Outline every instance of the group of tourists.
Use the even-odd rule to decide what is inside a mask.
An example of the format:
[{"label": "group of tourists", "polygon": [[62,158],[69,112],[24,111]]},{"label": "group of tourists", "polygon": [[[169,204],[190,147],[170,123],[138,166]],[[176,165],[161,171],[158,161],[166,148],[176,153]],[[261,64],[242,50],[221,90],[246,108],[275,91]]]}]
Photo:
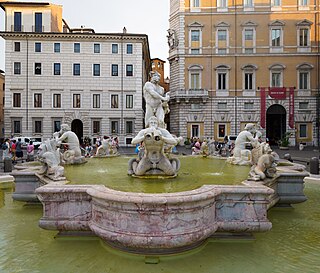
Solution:
[{"label": "group of tourists", "polygon": [[[6,138],[3,142],[1,147],[3,152],[2,156],[2,160],[9,159],[11,159],[14,164],[18,161],[24,162],[23,161],[23,154],[21,138],[17,138],[19,140]],[[33,161],[34,159],[34,146],[32,141],[30,141],[27,146],[27,156],[26,161]]]}]

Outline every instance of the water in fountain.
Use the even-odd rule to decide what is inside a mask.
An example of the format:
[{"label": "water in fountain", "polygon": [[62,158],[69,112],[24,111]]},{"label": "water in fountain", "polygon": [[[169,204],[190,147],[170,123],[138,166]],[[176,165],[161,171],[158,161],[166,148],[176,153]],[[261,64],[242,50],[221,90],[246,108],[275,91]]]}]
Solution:
[{"label": "water in fountain", "polygon": [[[156,265],[145,264],[145,262],[158,262],[156,257],[146,258],[140,255],[131,255],[105,247],[96,237],[69,239],[64,238],[54,239],[56,232],[44,230],[38,227],[38,220],[42,214],[42,206],[25,207],[23,203],[13,201],[11,197],[11,190],[0,190],[0,224],[1,228],[0,239],[0,272],[6,273],[17,272],[39,272],[43,273],[62,272],[92,273],[109,272],[126,272],[137,273],[152,272],[156,273],[165,272],[196,272],[200,273],[243,272],[268,273],[272,272],[279,273],[298,273],[302,272],[315,273],[319,272],[320,248],[320,209],[318,202],[320,195],[320,185],[306,184],[305,191],[309,198],[308,202],[297,205],[294,210],[272,209],[267,214],[273,224],[273,229],[266,233],[255,235],[256,240],[243,243],[232,241],[213,241],[201,248],[186,254],[160,257],[160,264]],[[189,254],[193,254],[191,259]]]}]

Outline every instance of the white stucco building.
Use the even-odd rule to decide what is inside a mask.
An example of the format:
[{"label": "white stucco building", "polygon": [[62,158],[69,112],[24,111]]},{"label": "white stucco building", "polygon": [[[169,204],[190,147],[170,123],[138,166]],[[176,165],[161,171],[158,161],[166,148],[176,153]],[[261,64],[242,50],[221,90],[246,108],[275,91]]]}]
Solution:
[{"label": "white stucco building", "polygon": [[5,12],[5,31],[0,32],[0,36],[5,39],[6,52],[5,59],[6,83],[5,89],[4,122],[4,130],[5,136],[16,136],[23,135],[43,139],[50,138],[55,131],[59,130],[61,123],[68,123],[81,140],[87,136],[94,138],[105,135],[112,136],[118,136],[122,145],[131,143],[131,140],[143,126],[143,119],[142,90],[151,67],[148,39],[147,35],[127,33],[125,28],[122,33],[95,33],[93,29],[81,28],[72,30],[62,18],[62,7],[44,2],[0,2],[0,6]]}]

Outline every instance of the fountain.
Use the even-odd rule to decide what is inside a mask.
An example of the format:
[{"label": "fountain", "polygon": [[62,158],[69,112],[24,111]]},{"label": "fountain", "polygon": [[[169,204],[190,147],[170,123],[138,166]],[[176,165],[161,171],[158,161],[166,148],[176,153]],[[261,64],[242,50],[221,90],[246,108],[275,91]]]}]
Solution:
[{"label": "fountain", "polygon": [[[239,163],[238,158],[247,160],[252,157],[254,163],[249,178],[240,184],[233,184],[232,178],[227,186],[219,184],[221,169],[211,171],[218,176],[217,183],[203,183],[199,185],[192,178],[184,176],[185,171],[178,175],[182,158],[174,157],[168,158],[165,152],[165,146],[175,146],[180,140],[165,129],[164,113],[169,111],[167,103],[169,98],[158,85],[159,75],[154,73],[151,82],[146,83],[144,90],[147,105],[146,118],[146,128],[140,131],[133,140],[133,144],[143,142],[145,148],[144,155],[140,158],[129,159],[128,177],[123,170],[114,178],[104,174],[105,183],[99,184],[94,180],[90,185],[83,175],[81,184],[66,184],[66,180],[60,178],[63,173],[59,167],[57,155],[54,161],[44,153],[39,153],[46,167],[43,174],[36,174],[38,184],[34,185],[36,195],[43,205],[43,215],[38,223],[40,227],[47,230],[59,231],[59,235],[68,236],[97,236],[108,246],[132,253],[140,253],[146,256],[155,256],[186,252],[206,245],[208,241],[220,238],[233,238],[254,233],[269,231],[272,225],[267,216],[267,211],[274,206],[289,206],[306,200],[303,190],[303,180],[307,173],[296,165],[287,163],[280,167],[275,167],[276,157],[265,144],[253,145],[256,149],[249,153],[240,151],[238,157],[231,163]],[[121,176],[126,176],[130,185],[135,178],[143,184],[157,184],[163,191],[159,192],[113,188],[108,185],[108,180],[114,179],[116,183],[122,183]],[[66,141],[71,150],[63,159],[70,158],[72,163],[79,163],[78,145],[71,145],[72,135],[64,126],[64,130],[51,141],[46,142],[47,148]],[[196,161],[205,160],[213,165],[222,159],[213,159],[208,153],[209,149],[204,145],[201,152],[203,157],[195,156],[189,159]],[[170,191],[162,185],[170,185],[166,180],[171,180],[170,184],[179,183],[189,183],[198,185],[190,188]],[[237,143],[249,140],[256,144],[258,138],[254,137],[251,125],[241,135]],[[104,161],[118,160],[118,156],[108,158],[91,158],[99,161],[101,167]],[[69,168],[78,168],[72,165],[65,168],[67,174]],[[196,173],[201,172],[200,168],[190,171]],[[233,166],[237,168],[244,168],[249,172],[246,166]],[[55,155],[55,151],[50,151],[50,156]],[[70,137],[66,140],[66,133]],[[89,168],[88,173],[92,173]]]}]

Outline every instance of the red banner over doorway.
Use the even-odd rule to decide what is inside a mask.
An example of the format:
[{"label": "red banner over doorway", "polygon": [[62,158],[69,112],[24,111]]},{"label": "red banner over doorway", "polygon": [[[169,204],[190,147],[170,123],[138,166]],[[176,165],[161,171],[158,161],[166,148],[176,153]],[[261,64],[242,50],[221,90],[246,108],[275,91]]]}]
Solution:
[{"label": "red banner over doorway", "polygon": [[292,130],[294,127],[294,89],[295,88],[291,87],[289,89],[289,126]]},{"label": "red banner over doorway", "polygon": [[260,124],[261,128],[265,129],[266,127],[266,92],[265,88],[262,87],[260,90],[261,101],[260,104]]},{"label": "red banner over doorway", "polygon": [[282,100],[286,99],[286,88],[284,87],[270,87],[268,92],[270,97],[274,99]]}]

